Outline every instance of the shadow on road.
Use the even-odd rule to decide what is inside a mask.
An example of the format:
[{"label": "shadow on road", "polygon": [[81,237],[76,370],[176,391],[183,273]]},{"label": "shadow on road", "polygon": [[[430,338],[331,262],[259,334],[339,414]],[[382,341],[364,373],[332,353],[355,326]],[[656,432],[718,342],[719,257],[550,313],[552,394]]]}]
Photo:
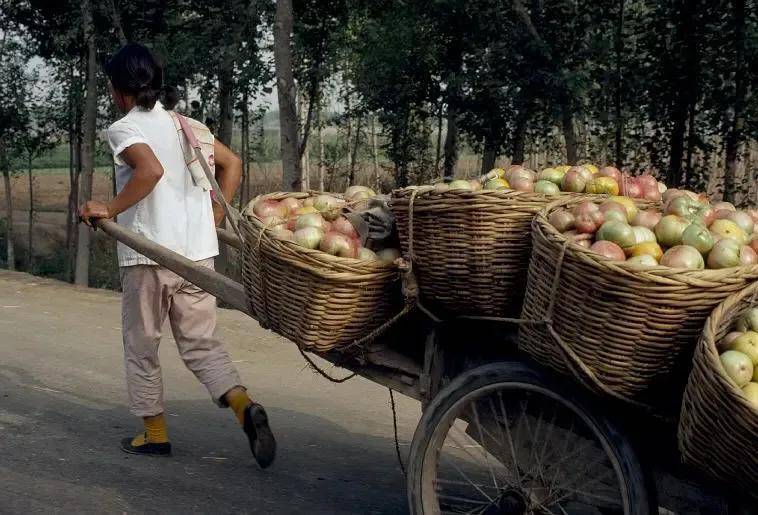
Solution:
[{"label": "shadow on road", "polygon": [[0,512],[153,513],[406,513],[404,481],[395,458],[393,440],[350,431],[324,418],[271,406],[267,408],[279,442],[280,456],[272,469],[260,471],[251,458],[244,435],[229,410],[220,410],[209,401],[168,401],[167,409],[170,437],[175,450],[173,458],[150,458],[123,454],[118,448],[118,441],[139,431],[139,423],[124,406],[100,397],[95,390],[82,395],[44,386],[22,370],[0,365]]}]

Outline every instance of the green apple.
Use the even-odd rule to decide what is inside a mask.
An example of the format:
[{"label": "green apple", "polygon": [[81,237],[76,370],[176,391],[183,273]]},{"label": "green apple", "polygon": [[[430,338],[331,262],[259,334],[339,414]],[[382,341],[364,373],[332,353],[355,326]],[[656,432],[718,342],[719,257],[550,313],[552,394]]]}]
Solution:
[{"label": "green apple", "polygon": [[737,386],[741,388],[752,380],[754,370],[754,366],[749,356],[741,352],[733,350],[729,350],[720,355],[720,361],[727,375]]},{"label": "green apple", "polygon": [[747,331],[732,342],[730,349],[744,353],[750,358],[754,366],[758,366],[758,332],[752,331]]},{"label": "green apple", "polygon": [[706,254],[714,247],[714,241],[713,237],[709,231],[705,226],[698,223],[692,223],[685,230],[682,235],[682,244],[689,245],[694,247],[702,254]]},{"label": "green apple", "polygon": [[751,308],[743,314],[740,318],[737,323],[737,330],[740,331],[758,331],[758,308]]},{"label": "green apple", "polygon": [[754,408],[758,409],[758,382],[750,382],[743,387],[742,386],[742,391],[748,401]]}]

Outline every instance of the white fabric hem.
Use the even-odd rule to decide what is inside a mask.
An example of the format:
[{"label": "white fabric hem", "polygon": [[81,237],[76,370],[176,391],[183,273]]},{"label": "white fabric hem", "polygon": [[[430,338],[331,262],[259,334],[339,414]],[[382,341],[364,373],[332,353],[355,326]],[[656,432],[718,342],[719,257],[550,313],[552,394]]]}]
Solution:
[{"label": "white fabric hem", "polygon": [[141,143],[148,144],[145,138],[137,136],[133,136],[126,139],[117,146],[113,151],[113,155],[119,156],[127,148],[135,144]]}]

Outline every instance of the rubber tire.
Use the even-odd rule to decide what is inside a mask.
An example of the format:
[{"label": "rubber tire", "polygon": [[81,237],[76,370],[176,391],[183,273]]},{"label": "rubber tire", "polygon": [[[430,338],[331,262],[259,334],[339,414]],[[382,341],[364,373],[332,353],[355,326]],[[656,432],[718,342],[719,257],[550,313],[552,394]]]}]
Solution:
[{"label": "rubber tire", "polygon": [[[499,383],[505,384],[513,382],[531,384],[548,389],[560,397],[559,392],[566,392],[565,386],[559,387],[544,374],[520,362],[501,362],[484,365],[464,372],[439,392],[426,409],[415,431],[411,447],[407,480],[407,488],[410,513],[414,515],[424,515],[421,497],[422,467],[426,450],[431,441],[435,429],[441,422],[448,411],[463,397],[479,389]],[[589,423],[593,424],[613,452],[622,472],[629,493],[630,513],[625,515],[650,515],[658,511],[651,508],[647,487],[648,482],[635,452],[628,440],[603,416],[589,410],[581,400],[572,396],[568,401],[580,411]]]}]

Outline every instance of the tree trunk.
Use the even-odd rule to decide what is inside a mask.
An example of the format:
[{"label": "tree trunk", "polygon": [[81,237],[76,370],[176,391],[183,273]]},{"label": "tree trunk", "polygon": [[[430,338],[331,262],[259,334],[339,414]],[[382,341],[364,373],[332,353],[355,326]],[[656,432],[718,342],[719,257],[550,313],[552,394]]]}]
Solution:
[{"label": "tree trunk", "polygon": [[[300,142],[299,151],[301,157],[307,152],[309,139],[315,108],[320,101],[321,94],[318,81],[315,79],[312,80],[307,94],[303,91],[302,96],[303,105],[301,108],[301,113],[303,117],[302,126],[302,138]],[[310,181],[308,181],[308,186],[310,189]]]},{"label": "tree trunk", "polygon": [[300,140],[299,154],[301,170],[301,191],[307,191],[310,189],[309,180],[308,153],[308,133],[310,124],[306,120],[308,111],[310,110],[308,106],[309,102],[304,91],[301,91],[299,95],[298,109],[299,113],[299,119],[303,128]]},{"label": "tree trunk", "polygon": [[351,111],[351,99],[349,90],[346,86],[345,93],[345,105],[346,123],[345,154],[347,162],[348,174],[348,186],[352,185],[351,182],[351,169],[352,171],[351,152],[352,130],[353,127]]},{"label": "tree trunk", "polygon": [[28,219],[28,238],[27,245],[28,249],[27,262],[27,272],[32,273],[34,262],[33,249],[34,251],[33,240],[34,218],[35,217],[34,204],[34,184],[32,166],[32,159],[31,154],[28,157],[27,167],[28,175],[29,200]]},{"label": "tree trunk", "polygon": [[68,71],[69,75],[68,106],[68,182],[69,186],[68,201],[66,212],[66,257],[65,276],[67,281],[74,282],[74,261],[76,257],[76,237],[74,217],[76,210],[76,203],[79,186],[78,178],[79,164],[79,103],[74,93],[76,81],[74,73],[74,64],[70,63]]},{"label": "tree trunk", "polygon": [[[67,231],[66,238],[66,260],[65,273],[66,279],[70,282],[74,282],[74,275],[78,232],[76,222],[76,213],[78,198],[79,179],[81,172],[81,141],[79,137],[80,127],[80,113],[78,97],[70,92],[69,105],[69,189],[66,226]],[[74,89],[74,82],[73,67],[71,67],[71,88]]]},{"label": "tree trunk", "polygon": [[745,123],[744,112],[744,107],[748,94],[747,85],[744,79],[745,27],[745,0],[733,0],[734,39],[736,44],[734,82],[735,82],[734,95],[730,109],[731,114],[729,131],[726,138],[725,147],[726,156],[725,160],[724,201],[732,202],[736,201],[736,178],[739,161],[739,148]]},{"label": "tree trunk", "polygon": [[74,196],[75,190],[74,186],[75,168],[75,151],[76,145],[74,139],[74,123],[71,119],[72,114],[71,105],[72,101],[69,98],[69,125],[68,129],[69,149],[69,186],[70,188],[68,196],[66,216],[66,248],[65,276],[67,281],[72,281],[72,262],[73,220],[73,208],[75,207]]},{"label": "tree trunk", "polygon": [[[378,150],[376,129],[375,122],[375,115],[371,114],[371,140],[372,152],[373,164],[374,186],[375,190],[379,191],[380,181],[380,175],[378,161]],[[438,148],[438,154],[439,152],[439,146]]]},{"label": "tree trunk", "polygon": [[567,164],[572,165],[576,165],[578,160],[576,136],[574,122],[574,116],[571,109],[568,105],[564,105],[562,112],[562,125],[565,142]]},{"label": "tree trunk", "polygon": [[[81,162],[82,166],[81,189],[80,202],[85,202],[91,200],[94,168],[94,159],[96,128],[97,104],[97,73],[96,51],[92,13],[92,8],[90,0],[82,0],[82,24],[87,50],[86,96],[83,123],[83,141]],[[75,274],[75,284],[88,286],[89,274],[90,250],[90,242],[91,230],[84,224],[79,224]]]},{"label": "tree trunk", "polygon": [[247,189],[249,185],[248,179],[249,169],[249,97],[248,88],[244,86],[242,94],[241,132],[241,152],[242,168],[241,189],[239,197],[239,201],[238,210],[241,212],[248,198],[249,192]]},{"label": "tree trunk", "polygon": [[511,159],[511,164],[523,164],[525,157],[526,131],[531,114],[531,100],[527,100],[523,104],[517,116],[514,129],[512,154]]},{"label": "tree trunk", "polygon": [[353,185],[355,182],[355,170],[357,159],[357,153],[360,142],[361,127],[362,123],[362,119],[358,118],[355,129],[355,136],[350,155],[349,180],[349,185]]},{"label": "tree trunk", "polygon": [[7,266],[9,270],[15,270],[15,256],[13,234],[13,214],[12,193],[10,175],[10,171],[4,168],[3,173],[6,203],[5,209],[6,211],[6,254]]},{"label": "tree trunk", "polygon": [[409,173],[408,166],[408,131],[411,121],[411,112],[405,111],[401,124],[393,128],[392,139],[392,145],[394,157],[393,161],[395,165],[395,177],[396,187],[401,188],[408,186],[408,177]]},{"label": "tree trunk", "polygon": [[621,170],[623,163],[622,139],[624,123],[622,117],[622,93],[623,79],[622,70],[623,48],[623,36],[624,20],[625,0],[619,0],[619,9],[617,21],[615,46],[616,48],[616,83],[614,104],[615,112],[615,166]]},{"label": "tree trunk", "polygon": [[686,131],[687,113],[687,105],[678,105],[673,113],[674,123],[671,134],[669,144],[670,149],[669,166],[667,181],[668,185],[675,188],[681,186],[682,178],[682,159],[684,151],[684,140]]},{"label": "tree trunk", "polygon": [[302,182],[303,191],[308,191],[311,189],[310,184],[310,173],[309,150],[309,145],[307,141],[302,156],[301,161],[302,175],[303,173]]},{"label": "tree trunk", "polygon": [[292,59],[291,36],[293,29],[293,11],[292,0],[277,0],[274,28],[274,55],[280,118],[280,135],[283,173],[282,180],[282,190],[287,191],[299,190],[301,173],[298,153],[299,149],[296,104],[296,92],[292,66]]},{"label": "tree trunk", "polygon": [[443,103],[440,101],[437,116],[437,136],[436,143],[435,166],[435,172],[437,177],[444,178],[444,174],[440,174],[440,164],[442,148],[442,132],[444,116],[443,113]]},{"label": "tree trunk", "polygon": [[694,185],[689,184],[694,180],[693,160],[696,137],[696,129],[695,122],[696,108],[694,104],[690,106],[688,117],[687,142],[686,159],[685,173],[683,179],[683,184],[685,188],[689,188]]},{"label": "tree trunk", "polygon": [[668,181],[669,187],[677,187],[682,185],[682,161],[684,156],[686,127],[690,111],[690,106],[696,104],[698,87],[699,69],[696,35],[695,31],[697,0],[681,0],[681,11],[676,14],[676,39],[680,50],[675,54],[677,58],[677,69],[673,71],[678,79],[676,86],[672,109],[673,128],[670,137],[670,148]]},{"label": "tree trunk", "polygon": [[[219,113],[219,123],[216,137],[223,143],[231,148],[233,134],[234,118],[234,108],[233,104],[234,98],[234,79],[233,75],[234,71],[233,65],[233,61],[225,63],[223,68],[219,71],[218,80],[219,86],[218,91]],[[227,199],[231,202],[233,199]]]},{"label": "tree trunk", "polygon": [[443,176],[445,180],[452,180],[454,174],[457,158],[458,137],[457,114],[454,107],[448,105],[447,114],[447,130],[444,145],[444,155]]},{"label": "tree trunk", "polygon": [[321,102],[319,102],[316,115],[317,117],[317,135],[319,151],[318,174],[318,191],[324,191],[325,182],[325,149],[323,135],[323,127]]},{"label": "tree trunk", "polygon": [[122,46],[126,45],[128,41],[126,36],[122,25],[121,20],[120,14],[114,0],[110,0],[110,8],[112,20],[120,45]]},{"label": "tree trunk", "polygon": [[490,133],[485,137],[484,146],[484,151],[482,156],[481,171],[481,175],[483,175],[494,168],[497,159],[499,146],[497,142],[495,142],[492,134]]},{"label": "tree trunk", "polygon": [[[232,144],[234,121],[234,79],[233,75],[234,69],[234,58],[227,54],[218,75],[218,87],[219,120],[216,138],[223,143],[231,148]],[[218,272],[227,276],[233,272],[233,266],[230,265],[230,250],[227,246],[223,244],[219,246],[219,254],[215,260],[215,267]],[[229,197],[226,202],[233,203],[234,199]],[[222,225],[226,227],[226,219]],[[230,52],[229,47],[225,51]]]}]

